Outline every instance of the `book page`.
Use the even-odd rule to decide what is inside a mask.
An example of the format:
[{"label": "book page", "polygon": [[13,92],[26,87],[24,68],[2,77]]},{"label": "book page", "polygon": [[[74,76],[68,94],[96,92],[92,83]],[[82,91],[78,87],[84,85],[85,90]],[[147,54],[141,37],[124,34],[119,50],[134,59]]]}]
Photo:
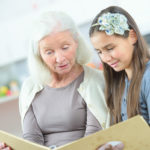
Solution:
[{"label": "book page", "polygon": [[[150,149],[150,129],[148,125],[145,121],[141,116],[137,116],[112,126],[109,128],[98,132],[73,142],[57,148],[56,150],[95,150],[101,145],[108,142],[113,141],[121,141],[123,142],[125,147],[124,150],[146,150]],[[0,141],[4,142],[9,145],[14,149],[12,150],[50,150],[50,148],[46,147],[27,141],[23,139],[7,133],[2,131],[0,131]]]},{"label": "book page", "polygon": [[13,150],[50,150],[50,148],[44,146],[38,145],[40,144],[33,143],[29,141],[23,139],[15,136],[13,135],[0,130],[0,140],[1,142],[5,142],[6,144],[11,146]]},{"label": "book page", "polygon": [[145,121],[141,116],[138,116],[134,117],[125,121],[112,126],[109,128],[98,132],[71,143],[64,146],[59,147],[57,150],[95,150],[101,145],[110,141],[122,141],[124,144],[124,150],[146,150],[150,149],[150,129],[148,125]]}]

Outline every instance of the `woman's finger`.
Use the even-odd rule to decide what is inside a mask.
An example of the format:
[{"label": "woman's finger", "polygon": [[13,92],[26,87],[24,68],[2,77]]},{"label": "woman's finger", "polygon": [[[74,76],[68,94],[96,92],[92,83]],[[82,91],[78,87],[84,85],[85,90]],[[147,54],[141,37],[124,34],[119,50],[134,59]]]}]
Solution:
[{"label": "woman's finger", "polygon": [[4,142],[0,142],[0,150],[13,150],[11,148],[7,146]]},{"label": "woman's finger", "polygon": [[0,150],[1,150],[1,149],[6,147],[6,144],[2,142],[0,142]]}]

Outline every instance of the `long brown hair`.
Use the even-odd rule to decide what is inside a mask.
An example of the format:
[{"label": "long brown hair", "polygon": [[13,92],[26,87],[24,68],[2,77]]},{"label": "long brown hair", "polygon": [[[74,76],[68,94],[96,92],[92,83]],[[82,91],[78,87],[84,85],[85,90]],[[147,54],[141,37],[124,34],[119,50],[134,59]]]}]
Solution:
[{"label": "long brown hair", "polygon": [[[145,68],[146,64],[146,59],[150,59],[150,54],[149,54],[147,46],[142,36],[141,35],[136,23],[129,13],[123,9],[117,6],[111,6],[101,11],[94,19],[90,28],[89,35],[90,33],[90,37],[96,32],[104,32],[99,30],[100,25],[94,26],[92,26],[93,24],[97,23],[98,18],[103,14],[108,12],[113,13],[118,13],[122,14],[127,17],[129,28],[134,30],[136,34],[137,38],[137,41],[134,46],[134,50],[131,64],[134,75],[131,79],[127,97],[127,110],[128,118],[129,118],[138,114],[140,114],[139,106],[139,102],[140,90],[141,82]],[[103,63],[105,80],[106,80],[106,101],[111,113],[111,122],[116,123],[120,122],[121,120],[121,102],[125,86],[125,79],[126,75],[125,70],[118,72],[115,71],[109,66],[105,63],[101,62]],[[129,31],[125,31],[123,37],[126,38],[129,36]],[[120,35],[115,35],[118,36],[122,36]]]}]

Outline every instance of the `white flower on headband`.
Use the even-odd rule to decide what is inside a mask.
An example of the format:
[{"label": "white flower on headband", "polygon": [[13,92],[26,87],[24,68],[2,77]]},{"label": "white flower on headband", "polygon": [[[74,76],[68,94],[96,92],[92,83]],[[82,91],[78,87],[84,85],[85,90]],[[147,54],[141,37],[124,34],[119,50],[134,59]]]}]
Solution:
[{"label": "white flower on headband", "polygon": [[124,34],[124,32],[128,30],[129,32],[129,26],[127,22],[127,18],[123,15],[118,13],[107,13],[105,14],[104,14],[98,18],[98,22],[97,23],[92,25],[93,26],[100,25],[99,30],[105,31],[107,35],[113,35],[114,33],[122,35]]}]

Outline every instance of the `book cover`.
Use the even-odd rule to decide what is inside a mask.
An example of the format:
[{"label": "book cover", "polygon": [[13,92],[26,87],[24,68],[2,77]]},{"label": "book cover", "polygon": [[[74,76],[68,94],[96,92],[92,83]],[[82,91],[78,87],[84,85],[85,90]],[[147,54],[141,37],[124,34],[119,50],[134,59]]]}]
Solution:
[{"label": "book cover", "polygon": [[[124,150],[146,150],[150,149],[150,130],[149,126],[141,116],[137,116],[112,126],[109,128],[98,132],[68,144],[62,146],[57,148],[56,150],[95,150],[101,145],[108,142],[113,141],[122,141],[124,144]],[[8,145],[10,145],[13,149],[14,150],[50,150],[50,148],[33,143],[5,132],[4,131],[0,131],[0,141],[4,142]]]}]

